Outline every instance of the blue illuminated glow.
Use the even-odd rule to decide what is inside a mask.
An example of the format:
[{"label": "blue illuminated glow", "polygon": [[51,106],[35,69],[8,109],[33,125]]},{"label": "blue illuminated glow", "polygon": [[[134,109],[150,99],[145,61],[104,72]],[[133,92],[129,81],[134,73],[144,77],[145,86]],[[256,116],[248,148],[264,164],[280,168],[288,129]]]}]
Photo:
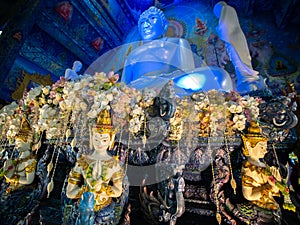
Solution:
[{"label": "blue illuminated glow", "polygon": [[180,78],[176,81],[176,84],[180,87],[186,89],[190,89],[194,91],[197,91],[203,88],[203,87],[206,82],[206,78],[204,74],[198,73],[194,73],[187,75]]}]

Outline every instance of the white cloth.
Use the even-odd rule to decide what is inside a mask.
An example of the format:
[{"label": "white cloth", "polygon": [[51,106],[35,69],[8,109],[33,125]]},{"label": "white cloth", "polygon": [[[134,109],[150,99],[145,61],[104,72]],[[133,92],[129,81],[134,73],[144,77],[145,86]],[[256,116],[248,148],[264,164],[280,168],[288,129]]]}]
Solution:
[{"label": "white cloth", "polygon": [[228,5],[224,2],[220,2],[216,4],[222,5],[222,9],[220,14],[218,26],[217,26],[216,30],[220,38],[226,43],[226,47],[231,60],[236,69],[236,73],[238,80],[238,84],[245,82],[251,82],[255,81],[259,79],[258,72],[253,69],[251,62],[251,58],[246,38],[240,26],[237,14],[234,8]]}]

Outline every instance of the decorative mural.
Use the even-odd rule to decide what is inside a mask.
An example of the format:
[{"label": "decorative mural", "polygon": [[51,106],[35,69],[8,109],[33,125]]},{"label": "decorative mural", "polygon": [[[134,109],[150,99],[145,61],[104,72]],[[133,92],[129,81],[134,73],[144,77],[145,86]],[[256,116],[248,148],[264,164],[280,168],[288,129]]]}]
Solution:
[{"label": "decorative mural", "polygon": [[71,2],[65,1],[63,2],[58,3],[55,7],[55,11],[66,21],[70,21],[72,17],[73,11],[73,6],[69,3]]}]

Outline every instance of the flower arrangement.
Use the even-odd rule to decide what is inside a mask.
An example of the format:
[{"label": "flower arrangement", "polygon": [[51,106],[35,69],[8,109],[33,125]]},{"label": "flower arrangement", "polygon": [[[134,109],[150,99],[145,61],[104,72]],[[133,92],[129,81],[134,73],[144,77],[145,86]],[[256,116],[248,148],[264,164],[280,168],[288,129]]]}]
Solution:
[{"label": "flower arrangement", "polygon": [[[40,134],[44,131],[46,131],[46,138],[49,140],[59,138],[62,134],[61,129],[64,125],[64,121],[63,119],[64,115],[64,111],[60,109],[60,104],[63,100],[63,90],[65,86],[66,82],[65,77],[60,77],[60,79],[51,86],[41,87],[40,93],[36,95],[35,99],[30,98],[31,101],[35,102],[39,106],[37,122],[32,125],[35,129],[36,134]],[[34,91],[36,88],[30,91]]]},{"label": "flower arrangement", "polygon": [[199,129],[200,131],[199,136],[203,137],[212,136],[217,136],[220,132],[220,130],[223,134],[223,131],[222,131],[224,127],[223,123],[224,119],[224,109],[225,111],[224,103],[224,99],[223,94],[215,90],[211,90],[206,93],[202,92],[197,96],[193,96],[196,101],[195,104],[195,109],[197,113],[199,122]]},{"label": "flower arrangement", "polygon": [[257,120],[259,113],[259,104],[263,101],[259,98],[256,98],[248,96],[241,96],[235,91],[224,93],[219,92],[215,90],[211,90],[205,93],[203,92],[191,95],[195,102],[195,109],[198,115],[199,123],[200,136],[204,137],[209,136],[215,136],[221,133],[219,132],[224,132],[229,135],[233,135],[237,133],[242,132],[246,127],[246,123]]},{"label": "flower arrangement", "polygon": [[233,135],[234,133],[243,131],[246,127],[246,122],[256,121],[258,117],[259,113],[259,105],[262,101],[262,99],[260,98],[256,98],[248,96],[250,95],[242,96],[237,93],[238,92],[233,91],[224,94],[226,111],[226,131],[229,135]]},{"label": "flower arrangement", "polygon": [[[97,73],[93,76],[87,75],[81,77],[81,79],[75,82],[69,82],[63,77],[51,86],[41,87],[34,88],[24,95],[22,102],[22,110],[31,117],[32,126],[37,134],[46,131],[48,140],[59,137],[65,132],[81,118],[79,115],[82,113],[91,121],[95,119],[100,111],[104,109],[112,110],[113,121],[116,128],[124,127],[127,123],[129,132],[137,135],[144,126],[146,118],[146,109],[152,105],[157,94],[154,90],[150,89],[137,90],[129,87],[122,83],[117,83],[118,79],[118,75],[111,72],[107,74],[103,73]],[[246,123],[257,119],[259,114],[259,105],[262,101],[261,99],[248,96],[241,96],[236,92],[220,93],[215,90],[211,90],[206,93],[203,92],[192,95],[194,106],[193,112],[189,112],[189,115],[196,113],[198,123],[199,135],[203,137],[210,135],[217,135],[220,130],[226,127],[226,133],[232,135],[245,129]],[[2,137],[13,138],[17,131],[19,122],[17,112],[18,104],[15,102],[1,109],[0,119],[1,133]],[[170,134],[172,139],[176,128],[179,134],[185,133],[182,121],[186,120],[178,107],[176,116],[170,120],[174,132]],[[180,98],[176,104],[180,107],[180,102],[186,101]],[[181,139],[179,135],[176,139]],[[226,126],[223,126],[225,120]]]}]

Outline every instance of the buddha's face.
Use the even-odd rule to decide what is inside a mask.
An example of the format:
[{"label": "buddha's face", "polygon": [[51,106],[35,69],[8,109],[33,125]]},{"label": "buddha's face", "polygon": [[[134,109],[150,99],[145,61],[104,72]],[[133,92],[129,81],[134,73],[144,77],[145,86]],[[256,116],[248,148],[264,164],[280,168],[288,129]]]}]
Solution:
[{"label": "buddha's face", "polygon": [[110,140],[111,142],[110,134],[106,133],[103,133],[93,132],[93,140],[92,138],[94,150],[97,152],[105,152],[107,150],[111,143]]},{"label": "buddha's face", "polygon": [[141,36],[143,40],[152,40],[160,38],[165,32],[165,30],[163,26],[162,18],[161,17],[158,13],[152,12],[147,15],[144,15],[139,21],[139,31]]}]

